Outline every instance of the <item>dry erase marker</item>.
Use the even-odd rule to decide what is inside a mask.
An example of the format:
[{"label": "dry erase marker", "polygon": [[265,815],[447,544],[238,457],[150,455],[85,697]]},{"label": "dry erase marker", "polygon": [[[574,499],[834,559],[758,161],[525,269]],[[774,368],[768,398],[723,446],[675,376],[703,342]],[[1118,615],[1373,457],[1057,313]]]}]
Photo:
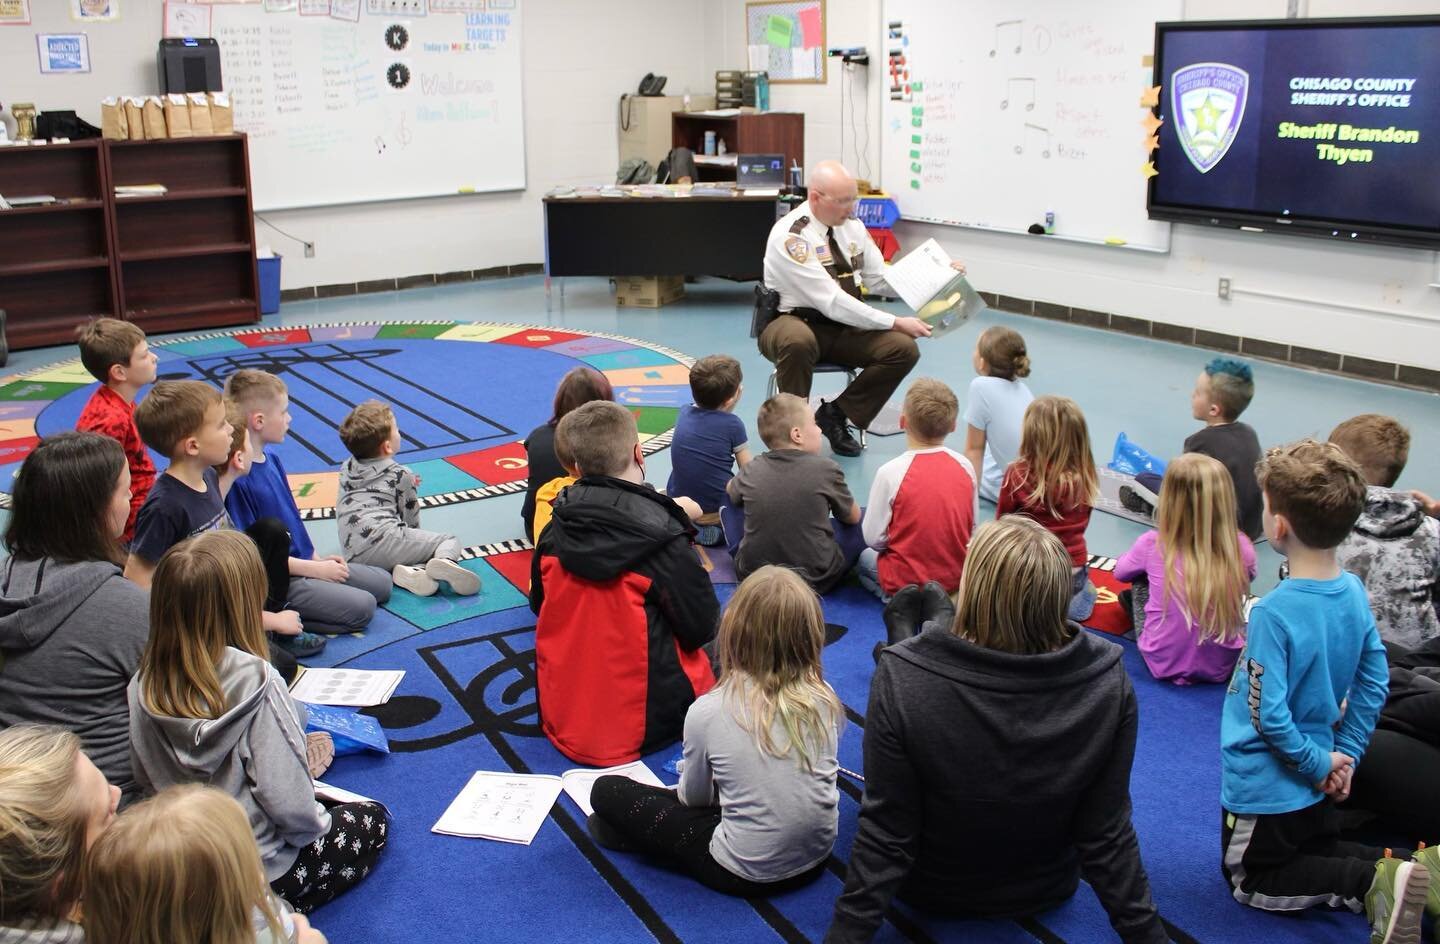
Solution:
[{"label": "dry erase marker", "polygon": [[1110,237],[1105,239],[1105,244],[1112,246],[1123,246],[1126,244],[1126,240],[1115,237]]},{"label": "dry erase marker", "polygon": [[1238,228],[1243,231],[1260,233],[1265,231],[1261,228],[1252,226],[1242,225]]},{"label": "dry erase marker", "polygon": [[461,194],[471,194],[475,193],[475,188],[467,186],[459,188],[458,192]]}]

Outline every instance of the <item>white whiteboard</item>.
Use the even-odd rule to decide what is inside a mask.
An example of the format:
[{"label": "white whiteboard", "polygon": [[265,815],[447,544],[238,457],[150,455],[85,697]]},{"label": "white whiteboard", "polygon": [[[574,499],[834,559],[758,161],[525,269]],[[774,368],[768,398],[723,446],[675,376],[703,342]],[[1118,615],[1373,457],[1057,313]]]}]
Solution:
[{"label": "white whiteboard", "polygon": [[[1169,245],[1169,224],[1146,219],[1145,136],[1140,95],[1153,79],[1150,63],[1156,21],[1179,19],[1182,0],[1106,0],[1082,4],[1069,0],[883,0],[879,63],[884,71],[881,181],[907,219],[1022,233],[1054,212],[1054,237],[1165,251]],[[891,85],[890,63],[903,56],[898,80]]]},{"label": "white whiteboard", "polygon": [[211,35],[221,44],[223,84],[234,100],[236,129],[248,133],[255,210],[302,207],[525,188],[520,15],[518,0],[489,0],[487,12],[398,17],[369,12],[389,9],[391,0],[353,0],[347,5],[359,20],[268,11],[263,4],[217,4],[212,7]]}]

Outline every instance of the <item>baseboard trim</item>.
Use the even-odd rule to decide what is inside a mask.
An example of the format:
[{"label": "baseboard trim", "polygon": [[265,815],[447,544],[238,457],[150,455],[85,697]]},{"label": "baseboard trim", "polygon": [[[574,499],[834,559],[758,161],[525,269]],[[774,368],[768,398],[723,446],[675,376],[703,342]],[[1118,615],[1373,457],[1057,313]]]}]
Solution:
[{"label": "baseboard trim", "polygon": [[980,292],[988,305],[997,310],[1032,317],[1075,324],[1241,355],[1347,377],[1440,393],[1440,371],[1397,363],[1380,361],[1316,349],[1227,334],[1117,314],[1070,307],[1055,303]]},{"label": "baseboard trim", "polygon": [[483,280],[540,274],[544,272],[543,263],[528,263],[469,270],[459,270],[441,273],[432,273],[346,283],[338,283],[281,290],[280,297],[281,303],[340,297]]}]

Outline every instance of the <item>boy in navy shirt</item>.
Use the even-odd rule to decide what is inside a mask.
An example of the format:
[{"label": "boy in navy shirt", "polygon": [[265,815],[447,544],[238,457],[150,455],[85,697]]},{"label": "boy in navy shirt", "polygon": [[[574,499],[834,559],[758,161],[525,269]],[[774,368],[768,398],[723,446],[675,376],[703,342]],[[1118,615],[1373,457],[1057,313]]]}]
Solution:
[{"label": "boy in navy shirt", "polygon": [[1263,531],[1273,547],[1288,558],[1291,576],[1252,609],[1245,648],[1238,662],[1222,710],[1222,866],[1237,901],[1266,910],[1289,911],[1323,905],[1367,912],[1374,943],[1417,940],[1431,876],[1427,864],[1341,840],[1336,801],[1347,798],[1355,765],[1361,761],[1388,690],[1387,659],[1361,582],[1338,566],[1335,548],[1346,538],[1364,506],[1366,486],[1359,468],[1337,446],[1305,440],[1269,451],[1256,470],[1263,497]]},{"label": "boy in navy shirt", "polygon": [[280,378],[259,370],[242,369],[229,376],[225,385],[225,395],[235,401],[247,420],[252,461],[248,475],[236,480],[224,502],[235,527],[246,530],[263,518],[276,518],[290,533],[288,606],[298,612],[307,630],[332,635],[360,631],[372,620],[377,603],[388,601],[392,588],[390,573],[380,568],[346,561],[338,555],[318,556],[301,519],[279,454],[265,448],[283,443],[290,424],[288,389]]},{"label": "boy in navy shirt", "polygon": [[668,495],[689,497],[699,505],[702,515],[697,521],[700,531],[697,542],[708,546],[721,544],[718,511],[725,498],[726,486],[736,467],[744,468],[751,458],[744,423],[732,413],[742,391],[742,371],[738,360],[725,355],[709,355],[692,365],[689,380],[694,402],[681,409],[672,440],[672,471],[666,490]]}]

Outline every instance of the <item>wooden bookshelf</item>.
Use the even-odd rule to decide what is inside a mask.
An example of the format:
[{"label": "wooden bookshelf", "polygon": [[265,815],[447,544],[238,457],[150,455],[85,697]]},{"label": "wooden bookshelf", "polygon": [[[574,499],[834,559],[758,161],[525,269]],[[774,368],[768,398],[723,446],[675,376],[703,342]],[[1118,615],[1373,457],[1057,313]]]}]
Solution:
[{"label": "wooden bookshelf", "polygon": [[112,187],[160,183],[168,189],[165,194],[112,198],[116,262],[122,314],[150,333],[256,322],[260,319],[247,139],[243,134],[141,142],[107,141],[108,161]]},{"label": "wooden bookshelf", "polygon": [[[8,311],[7,335],[12,349],[42,346],[72,341],[76,326],[93,317],[106,315],[134,320],[150,333],[251,323],[260,320],[247,140],[243,134],[157,141],[86,141],[54,145],[0,148],[0,195],[52,195],[57,203],[0,211],[0,306]],[[158,183],[168,188],[164,195],[116,198],[114,186]]]},{"label": "wooden bookshelf", "polygon": [[0,147],[0,193],[8,198],[45,195],[60,202],[0,211],[0,307],[7,309],[7,335],[11,348],[35,347],[72,341],[75,327],[93,316],[119,314],[118,296],[113,267],[112,216],[106,198],[108,190],[104,151],[99,141],[82,141],[65,144]]},{"label": "wooden bookshelf", "polygon": [[[716,116],[701,112],[677,112],[672,115],[672,147],[688,147],[699,159],[704,153],[705,131],[714,131],[717,139],[725,141],[728,155],[751,154],[783,154],[786,168],[796,164],[804,167],[804,115],[800,113],[776,112],[745,113],[729,116]],[[702,181],[735,181],[737,167],[732,163],[724,166],[702,163],[697,159],[697,178]]]}]

